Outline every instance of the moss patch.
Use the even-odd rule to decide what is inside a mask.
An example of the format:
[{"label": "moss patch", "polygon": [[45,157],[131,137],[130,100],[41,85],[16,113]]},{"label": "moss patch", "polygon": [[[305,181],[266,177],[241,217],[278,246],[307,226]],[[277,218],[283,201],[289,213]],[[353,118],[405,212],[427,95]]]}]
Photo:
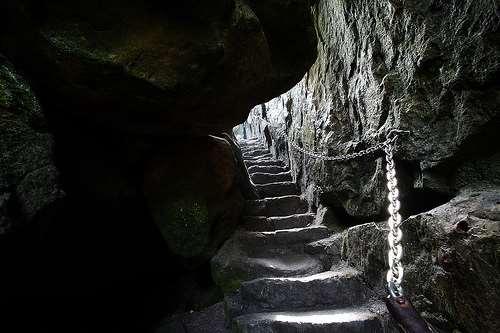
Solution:
[{"label": "moss patch", "polygon": [[164,238],[173,252],[184,257],[191,257],[200,255],[208,244],[210,237],[211,224],[210,224],[207,204],[204,199],[189,197],[183,197],[167,203],[162,211],[161,218],[157,220],[161,232]]}]

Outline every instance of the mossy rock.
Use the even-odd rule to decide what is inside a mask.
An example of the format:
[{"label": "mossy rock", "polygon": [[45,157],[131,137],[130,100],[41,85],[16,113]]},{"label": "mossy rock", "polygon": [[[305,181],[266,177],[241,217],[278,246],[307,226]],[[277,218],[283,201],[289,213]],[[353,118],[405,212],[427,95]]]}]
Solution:
[{"label": "mossy rock", "polygon": [[203,198],[199,198],[187,196],[175,199],[165,204],[165,207],[159,210],[159,215],[156,221],[163,237],[167,243],[172,252],[183,257],[192,257],[201,255],[210,241],[210,234],[211,224],[209,220],[209,215],[207,203]]}]

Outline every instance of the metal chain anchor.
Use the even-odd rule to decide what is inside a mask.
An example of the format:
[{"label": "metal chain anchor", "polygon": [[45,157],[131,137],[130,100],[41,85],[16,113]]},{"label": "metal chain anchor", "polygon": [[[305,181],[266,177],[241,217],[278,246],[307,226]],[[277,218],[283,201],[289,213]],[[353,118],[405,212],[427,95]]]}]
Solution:
[{"label": "metal chain anchor", "polygon": [[389,214],[388,223],[389,230],[388,235],[389,250],[388,251],[388,258],[389,268],[386,275],[387,287],[390,294],[394,298],[403,296],[403,289],[401,285],[403,280],[404,270],[401,260],[403,255],[403,248],[401,243],[403,235],[401,228],[402,219],[399,213],[400,206],[398,184],[396,176],[395,163],[393,158],[393,154],[395,146],[395,142],[399,136],[395,135],[384,142],[383,149],[385,153],[387,186],[389,192],[387,197],[389,201],[388,210]]}]

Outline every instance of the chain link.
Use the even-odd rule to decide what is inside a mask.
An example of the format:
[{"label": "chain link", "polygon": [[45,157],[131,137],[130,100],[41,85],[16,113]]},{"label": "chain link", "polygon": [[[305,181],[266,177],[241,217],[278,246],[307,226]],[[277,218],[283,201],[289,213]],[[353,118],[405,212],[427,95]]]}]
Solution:
[{"label": "chain link", "polygon": [[389,267],[386,276],[387,287],[391,296],[395,298],[403,296],[403,290],[402,285],[404,270],[402,263],[403,250],[402,243],[403,232],[401,231],[402,218],[399,213],[400,207],[398,184],[395,164],[393,156],[396,141],[399,133],[408,133],[410,132],[397,129],[390,130],[386,137],[385,141],[376,144],[366,149],[349,154],[333,156],[307,150],[301,147],[288,135],[280,128],[273,125],[263,118],[258,117],[265,123],[274,128],[286,138],[291,146],[296,150],[304,154],[321,160],[342,162],[347,161],[371,154],[379,150],[383,150],[385,154],[387,186],[389,192],[387,197],[389,202],[388,209],[389,214],[388,223],[389,229],[387,238],[389,247],[388,254],[388,261]]},{"label": "chain link", "polygon": [[402,283],[404,271],[401,260],[403,255],[403,248],[401,243],[403,235],[401,228],[402,219],[399,213],[400,206],[398,184],[396,176],[395,164],[393,158],[394,144],[387,144],[384,146],[384,150],[386,157],[386,170],[387,186],[389,191],[388,196],[389,203],[388,208],[389,215],[388,222],[389,229],[388,234],[388,241],[389,245],[388,256],[389,269],[387,272],[386,279],[389,292],[392,297],[403,297],[403,292]]}]

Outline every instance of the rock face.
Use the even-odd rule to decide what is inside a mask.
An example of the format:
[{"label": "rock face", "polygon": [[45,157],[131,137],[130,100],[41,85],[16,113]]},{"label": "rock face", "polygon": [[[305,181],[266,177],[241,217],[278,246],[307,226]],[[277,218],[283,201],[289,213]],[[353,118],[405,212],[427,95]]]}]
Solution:
[{"label": "rock face", "polygon": [[41,111],[39,103],[32,90],[7,59],[0,55],[0,195],[0,237],[24,228],[39,228],[38,221],[42,214],[64,196],[58,177],[58,171],[53,162],[53,137],[48,133],[45,119]]},{"label": "rock face", "polygon": [[[20,327],[19,331],[61,331],[69,325],[82,332],[147,332],[157,320],[169,313],[196,310],[220,300],[221,294],[210,277],[209,259],[237,226],[244,199],[256,199],[257,193],[250,181],[237,145],[224,132],[243,121],[252,107],[286,91],[299,81],[316,56],[316,35],[308,0],[288,1],[279,0],[263,1],[226,0],[206,1],[131,1],[126,4],[113,1],[89,1],[70,4],[64,1],[0,0],[0,49],[23,75],[36,93],[38,99],[4,59],[0,59],[0,245],[1,253],[10,253],[0,283],[10,289],[0,300],[20,316],[5,316],[37,328]],[[43,227],[43,238],[35,232],[24,233],[25,226]],[[21,241],[11,236],[17,230]],[[50,298],[54,306],[44,304]]]},{"label": "rock face", "polygon": [[[340,155],[362,150],[381,142],[392,128],[411,131],[400,135],[395,156],[404,216],[414,215],[403,223],[404,238],[405,288],[417,308],[430,323],[443,331],[494,332],[499,330],[496,313],[500,300],[498,281],[499,267],[496,258],[500,242],[498,220],[500,177],[500,135],[499,62],[500,56],[498,2],[482,1],[419,1],[319,0],[312,8],[319,38],[318,59],[299,84],[288,92],[254,109],[246,123],[236,131],[240,137],[258,137],[270,147],[272,159],[279,159],[292,169],[292,177],[313,211],[317,208],[316,223],[325,223],[338,232],[330,237],[307,244],[305,251],[317,257],[326,265],[341,261],[361,272],[365,281],[384,297],[383,275],[387,267],[386,224],[366,223],[385,219],[387,200],[384,160],[380,152],[345,163],[336,163],[310,157],[294,149],[281,133],[285,132],[301,147],[328,155]],[[267,325],[268,317],[256,320],[255,325]]]},{"label": "rock face", "polygon": [[23,66],[36,80],[44,95],[57,96],[57,104],[66,106],[57,117],[62,117],[69,112],[132,132],[162,134],[212,134],[224,131],[243,121],[251,107],[284,92],[296,83],[314,60],[316,39],[308,0],[292,1],[252,1],[234,0],[165,2],[161,1],[133,1],[126,4],[113,2],[89,1],[78,5],[57,1],[9,1],[0,4],[2,29],[10,32],[0,37],[5,52]]},{"label": "rock face", "polygon": [[[0,54],[0,250],[2,254],[2,274],[0,274],[0,283],[3,287],[3,296],[0,302],[4,319],[0,324],[0,330],[5,331],[13,325],[20,330],[31,330],[27,322],[22,323],[22,317],[29,313],[37,321],[36,316],[41,312],[35,296],[41,291],[37,288],[43,285],[39,268],[41,255],[40,241],[51,223],[51,219],[65,197],[59,178],[59,171],[54,164],[53,155],[53,136],[47,132],[47,125],[37,97],[24,79],[7,59]],[[35,307],[37,312],[31,312]]]},{"label": "rock face", "polygon": [[[499,278],[500,267],[496,258],[498,254],[500,241],[500,189],[495,190],[464,193],[445,204],[425,213],[413,216],[403,223],[404,238],[405,288],[407,293],[412,296],[416,304],[430,321],[441,325],[450,330],[457,328],[466,332],[495,332],[500,330],[500,321],[496,312],[500,304],[500,282]],[[342,246],[342,258],[352,266],[361,271],[366,279],[373,286],[382,286],[387,265],[386,260],[387,243],[383,224],[368,223],[354,227],[346,232],[340,242]]]},{"label": "rock face", "polygon": [[[169,147],[164,147],[149,163],[145,170],[145,191],[153,217],[169,247],[174,254],[188,258],[199,257],[210,259],[221,242],[228,237],[236,227],[243,208],[243,197],[238,186],[237,177],[236,159],[231,146],[225,139],[210,136],[201,138],[177,142]],[[189,157],[196,151],[196,161]],[[172,157],[177,161],[174,163]]]},{"label": "rock face", "polygon": [[[318,59],[299,84],[287,93],[255,109],[254,114],[263,116],[286,131],[300,146],[332,155],[338,155],[368,147],[379,141],[392,128],[406,129],[412,133],[400,137],[397,154],[406,194],[409,200],[428,201],[423,207],[407,207],[410,212],[421,211],[446,201],[462,188],[474,186],[480,188],[499,182],[499,147],[490,143],[499,141],[499,70],[500,48],[498,37],[498,3],[485,0],[468,1],[333,1],[319,0],[313,10],[319,38]],[[371,157],[341,164],[321,161],[292,151],[292,167],[302,189],[307,191],[309,201],[314,204],[327,204],[361,220],[376,217],[382,212],[385,198],[383,186],[384,179],[381,161]],[[274,150],[278,156],[288,156],[288,146],[277,137]],[[245,131],[249,133],[263,133],[261,124],[251,119]]]}]

